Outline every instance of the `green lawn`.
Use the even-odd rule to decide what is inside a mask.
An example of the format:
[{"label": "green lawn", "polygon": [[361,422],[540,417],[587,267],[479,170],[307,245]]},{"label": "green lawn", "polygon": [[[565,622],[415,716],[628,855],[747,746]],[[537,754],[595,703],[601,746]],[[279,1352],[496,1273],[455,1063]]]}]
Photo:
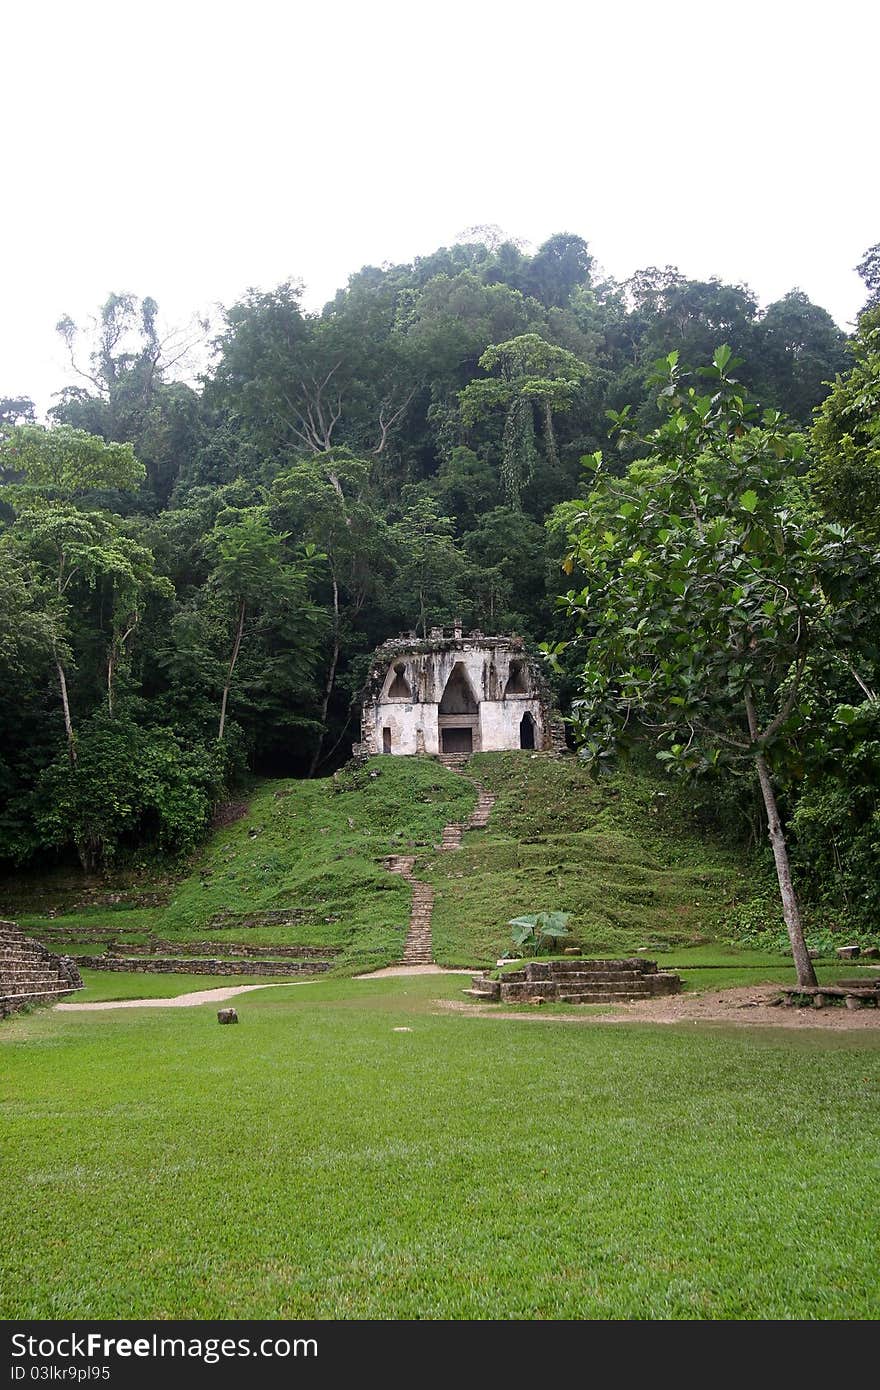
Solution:
[{"label": "green lawn", "polygon": [[[803,1032],[516,1021],[434,1011],[437,997],[460,998],[462,977],[332,981],[241,996],[239,1027],[218,1028],[212,1008],[72,1014],[43,1011],[0,1024],[0,1223],[0,1317],[191,1317],[498,1318],[874,1318],[880,1313],[880,1285],[871,1204],[878,1180],[878,1034]],[[158,977],[136,977],[139,985],[180,985]]]}]

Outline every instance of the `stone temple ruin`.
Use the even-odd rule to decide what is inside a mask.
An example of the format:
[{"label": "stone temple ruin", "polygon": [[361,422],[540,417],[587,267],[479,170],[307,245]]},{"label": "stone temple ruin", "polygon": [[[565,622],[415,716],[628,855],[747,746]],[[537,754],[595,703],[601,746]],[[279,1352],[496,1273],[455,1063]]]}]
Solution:
[{"label": "stone temple ruin", "polygon": [[355,747],[355,754],[430,755],[467,755],[473,752],[519,749],[558,751],[564,747],[564,730],[537,662],[526,651],[521,637],[487,636],[476,630],[465,636],[459,624],[450,633],[433,627],[427,639],[418,639],[414,631],[386,641],[375,652],[363,698],[361,743]]}]

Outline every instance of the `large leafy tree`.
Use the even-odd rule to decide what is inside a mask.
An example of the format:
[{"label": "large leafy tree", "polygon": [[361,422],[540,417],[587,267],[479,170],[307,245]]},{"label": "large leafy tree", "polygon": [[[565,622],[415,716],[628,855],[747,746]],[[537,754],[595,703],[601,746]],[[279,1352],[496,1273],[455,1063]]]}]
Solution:
[{"label": "large leafy tree", "polygon": [[479,364],[484,371],[495,375],[472,381],[460,394],[462,420],[466,426],[499,411],[504,413],[502,449],[502,480],[509,505],[520,509],[523,489],[533,474],[537,459],[535,416],[537,412],[542,422],[544,446],[549,462],[559,463],[552,417],[571,406],[580,385],[588,374],[588,367],[568,351],[547,342],[536,334],[525,334],[502,343],[490,345],[482,355]]},{"label": "large leafy tree", "polygon": [[72,650],[74,626],[81,617],[87,595],[100,584],[110,585],[113,630],[108,665],[108,697],[112,708],[114,655],[127,640],[128,631],[121,627],[113,599],[123,602],[131,614],[137,610],[139,592],[151,582],[150,556],[144,548],[124,532],[118,518],[89,505],[89,497],[109,489],[135,489],[145,475],[129,444],[109,444],[97,437],[64,426],[49,431],[37,426],[21,425],[8,431],[0,444],[0,476],[4,500],[14,509],[14,520],[5,542],[18,557],[19,565],[33,576],[32,594],[40,594],[43,621],[58,682],[70,765],[76,765],[76,739],[69,692],[68,663]]},{"label": "large leafy tree", "polygon": [[291,527],[323,557],[329,582],[331,617],[326,671],[318,712],[319,730],[308,772],[313,776],[320,764],[328,727],[328,710],[336,688],[343,642],[347,643],[349,657],[359,645],[356,630],[362,613],[369,603],[380,608],[389,567],[389,529],[386,520],[368,496],[369,463],[339,450],[303,459],[277,476],[271,495],[272,515]]},{"label": "large leafy tree", "polygon": [[206,321],[196,317],[181,327],[167,328],[161,325],[158,305],[152,298],[116,293],[110,294],[88,327],[77,326],[67,314],[56,325],[80,384],[64,389],[50,415],[58,422],[114,442],[132,444],[147,473],[139,499],[142,506],[152,510],[167,505],[181,470],[199,447],[203,433],[199,397],[191,387],[175,377],[192,370],[209,329]]},{"label": "large leafy tree", "polygon": [[222,742],[225,733],[229,700],[249,619],[257,620],[272,609],[285,609],[298,617],[302,630],[304,658],[309,665],[313,652],[315,611],[308,599],[309,580],[317,555],[313,546],[307,546],[300,556],[290,556],[285,547],[288,537],[273,531],[265,507],[252,507],[239,512],[221,514],[206,545],[214,564],[209,584],[228,620],[228,660],[221,690],[217,739]]},{"label": "large leafy tree", "polygon": [[805,668],[812,654],[850,644],[860,625],[859,595],[876,557],[843,528],[812,520],[794,479],[804,445],[772,411],[757,425],[750,415],[729,348],[720,348],[702,375],[706,391],[686,387],[673,352],[662,365],[660,400],[667,419],[647,440],[650,453],[622,478],[607,477],[597,455],[595,485],[572,531],[568,567],[582,574],[583,586],[567,595],[567,607],[582,653],[581,691],[574,710],[576,732],[586,755],[598,761],[638,737],[655,739],[661,761],[690,774],[731,769],[756,779],[763,799],[785,920],[800,984],[816,984],[806,943],[774,780],[803,718],[801,699]]},{"label": "large leafy tree", "polygon": [[813,409],[822,401],[828,390],[828,383],[847,366],[846,337],[828,312],[812,302],[803,291],[795,289],[768,307],[760,322],[758,333],[760,345],[755,368],[755,389],[764,402],[784,412],[806,428],[810,423]]},{"label": "large leafy tree", "polygon": [[450,518],[440,513],[436,501],[422,486],[411,485],[403,490],[400,515],[391,525],[390,536],[394,549],[397,568],[394,584],[396,607],[404,622],[427,637],[431,624],[447,624],[460,614],[466,601],[467,562],[454,538],[454,524]]}]

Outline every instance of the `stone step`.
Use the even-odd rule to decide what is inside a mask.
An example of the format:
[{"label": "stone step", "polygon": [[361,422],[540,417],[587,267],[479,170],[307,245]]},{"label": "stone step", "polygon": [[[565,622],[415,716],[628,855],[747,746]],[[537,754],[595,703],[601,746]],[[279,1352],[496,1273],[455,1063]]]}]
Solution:
[{"label": "stone step", "polygon": [[19,962],[0,962],[0,979],[16,978],[24,974],[39,973],[47,972],[56,976],[60,973],[57,965],[38,958]]},{"label": "stone step", "polygon": [[649,997],[646,991],[598,989],[559,992],[556,997],[559,1002],[581,1003],[614,1001],[621,1002],[630,1001],[634,1002],[645,997]]},{"label": "stone step", "polygon": [[0,993],[26,986],[57,983],[61,978],[58,971],[23,971],[16,975],[0,974]]},{"label": "stone step", "polygon": [[15,993],[0,993],[0,1004],[11,1001],[26,999],[38,999],[77,992],[74,988],[68,985],[59,985],[54,988],[23,989]]},{"label": "stone step", "polygon": [[602,983],[609,983],[620,982],[621,984],[640,983],[651,977],[635,971],[601,971],[580,970],[567,972],[563,975],[550,977],[551,982],[555,978],[560,984],[567,988],[570,983],[574,984],[591,982]]}]

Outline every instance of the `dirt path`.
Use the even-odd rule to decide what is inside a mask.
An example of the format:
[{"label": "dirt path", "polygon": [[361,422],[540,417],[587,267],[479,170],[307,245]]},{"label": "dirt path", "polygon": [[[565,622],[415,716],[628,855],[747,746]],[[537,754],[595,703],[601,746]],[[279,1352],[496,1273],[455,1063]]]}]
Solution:
[{"label": "dirt path", "polygon": [[[432,945],[432,920],[434,901],[434,890],[432,886],[416,878],[414,874],[415,855],[394,855],[386,856],[384,864],[388,872],[402,876],[414,888],[409,925],[401,965],[408,968],[433,966]],[[487,825],[496,797],[472,776],[467,779],[477,790],[477,803],[468,821],[451,823],[443,826],[438,852],[447,852],[461,848],[463,834],[470,830],[483,828]],[[458,755],[440,755],[439,762],[448,769],[461,775],[462,760]]]},{"label": "dirt path", "polygon": [[846,1031],[880,1031],[880,1008],[867,1008],[851,1011],[843,1007],[801,1008],[773,1005],[770,1001],[778,996],[778,986],[765,984],[691,994],[684,994],[624,1004],[609,1005],[606,1013],[545,1013],[537,1006],[525,1012],[447,1000],[435,1000],[439,1007],[477,1017],[525,1020],[587,1024],[649,1023],[654,1024],[722,1023],[727,1025]]},{"label": "dirt path", "polygon": [[368,973],[352,977],[357,980],[366,980],[393,977],[407,977],[423,975],[444,975],[448,974],[465,975],[473,975],[473,968],[458,968],[446,967],[433,963],[409,964],[404,964],[381,968]]},{"label": "dirt path", "polygon": [[310,981],[289,981],[266,984],[233,986],[196,991],[172,997],[162,997],[92,1002],[78,1002],[60,1003],[54,1006],[57,1011],[97,1011],[106,1009],[192,1007],[208,1003],[219,1003],[251,991],[315,983]]}]

